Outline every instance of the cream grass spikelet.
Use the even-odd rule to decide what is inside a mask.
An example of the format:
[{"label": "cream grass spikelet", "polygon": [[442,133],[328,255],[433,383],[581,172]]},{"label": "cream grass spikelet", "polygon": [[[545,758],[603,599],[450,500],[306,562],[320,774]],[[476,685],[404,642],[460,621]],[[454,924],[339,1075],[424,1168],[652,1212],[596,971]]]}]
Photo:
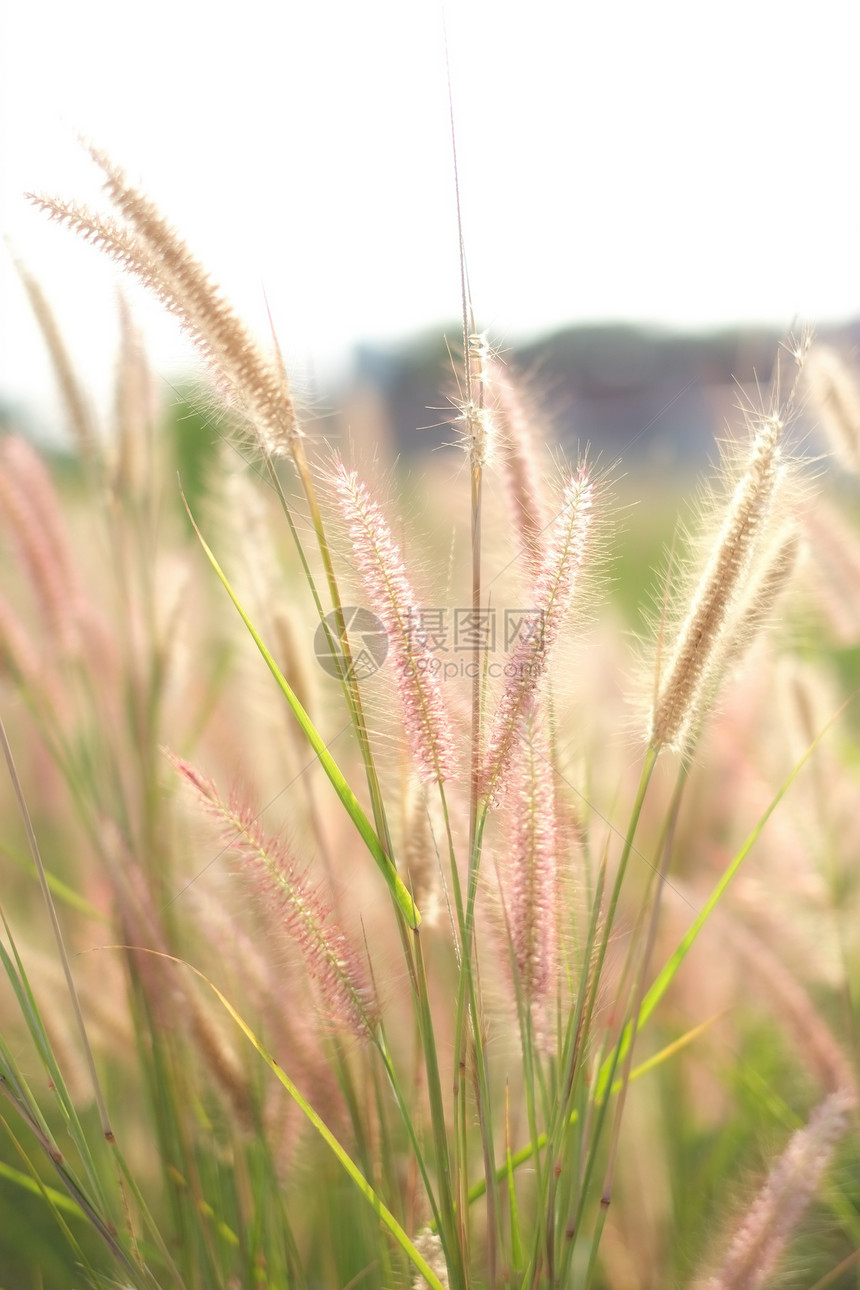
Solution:
[{"label": "cream grass spikelet", "polygon": [[400,553],[381,510],[355,472],[347,470],[340,458],[335,459],[330,478],[352,545],[352,554],[372,606],[386,630],[404,717],[405,729],[420,775],[425,782],[450,780],[456,772],[456,756],[452,731],[425,634],[420,628],[419,608]]},{"label": "cream grass spikelet", "polygon": [[491,353],[486,334],[468,335],[467,368],[467,387],[458,420],[461,427],[461,446],[468,455],[471,470],[478,473],[492,461],[494,446],[494,428],[492,410],[488,396],[487,376]]},{"label": "cream grass spikelet", "polygon": [[593,546],[595,485],[584,465],[569,478],[564,488],[561,509],[545,534],[545,552],[541,570],[534,587],[532,610],[535,619],[533,630],[523,636],[505,670],[507,681],[496,710],[489,734],[479,782],[481,796],[496,802],[502,799],[512,759],[518,748],[524,721],[547,668],[549,659],[573,600],[581,588],[588,558]]},{"label": "cream grass spikelet", "polygon": [[723,522],[662,676],[658,680],[647,739],[653,748],[684,746],[700,715],[701,701],[714,669],[714,662],[723,641],[725,629],[744,585],[776,489],[780,465],[780,443],[785,423],[776,413],[759,415],[751,420],[752,444],[745,468],[732,494]]},{"label": "cream grass spikelet", "polygon": [[317,986],[333,1025],[350,1031],[361,1043],[372,1039],[378,1019],[377,1001],[356,953],[343,930],[334,923],[330,909],[317,888],[296,865],[281,842],[265,834],[249,805],[235,798],[228,803],[222,799],[213,782],[175,754],[167,752],[170,761],[195,794],[203,809],[220,823],[224,845],[238,854],[261,897],[277,916],[283,929],[300,948],[309,976]]},{"label": "cream grass spikelet", "polygon": [[[415,1236],[414,1241],[415,1247],[435,1274],[443,1287],[447,1290],[450,1284],[448,1272],[440,1235],[427,1227]],[[427,1284],[424,1277],[416,1270],[413,1277],[413,1290],[424,1290]]]},{"label": "cream grass spikelet", "polygon": [[835,1147],[846,1132],[851,1115],[857,1111],[854,1094],[843,1088],[830,1095],[814,1111],[807,1124],[793,1135],[784,1152],[775,1162],[764,1185],[732,1239],[727,1255],[719,1271],[706,1282],[706,1290],[758,1290],[768,1282],[781,1256],[794,1235],[798,1223],[812,1199],[831,1160]]},{"label": "cream grass spikelet", "polygon": [[751,590],[748,602],[742,609],[738,625],[734,630],[736,640],[749,642],[760,628],[766,626],[774,610],[795,574],[802,555],[802,542],[799,532],[793,527],[789,527],[785,532],[779,535],[763,557],[760,571]]},{"label": "cream grass spikelet", "polygon": [[[753,575],[745,589],[736,611],[727,623],[722,638],[723,644],[714,651],[707,673],[702,682],[701,693],[704,698],[716,691],[720,675],[738,667],[760,634],[773,624],[776,608],[795,574],[800,559],[802,543],[799,532],[790,526],[778,535],[755,564]],[[701,716],[708,702],[697,704],[697,716]],[[695,724],[692,719],[687,734],[693,734]]]}]

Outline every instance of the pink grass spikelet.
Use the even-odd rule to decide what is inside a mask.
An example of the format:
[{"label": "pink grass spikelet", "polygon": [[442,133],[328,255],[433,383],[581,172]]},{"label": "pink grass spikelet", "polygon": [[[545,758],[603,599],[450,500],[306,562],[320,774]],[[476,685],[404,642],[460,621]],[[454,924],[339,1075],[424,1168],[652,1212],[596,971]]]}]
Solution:
[{"label": "pink grass spikelet", "polygon": [[546,525],[546,505],[537,464],[538,460],[527,407],[500,361],[496,359],[489,362],[486,375],[486,384],[493,398],[495,419],[498,427],[501,448],[500,457],[513,520],[529,571],[535,576],[539,574],[543,549],[542,535]]},{"label": "pink grass spikelet", "polygon": [[857,1107],[852,1093],[840,1089],[831,1095],[814,1111],[807,1124],[792,1136],[783,1154],[776,1160],[765,1183],[733,1238],[727,1255],[720,1269],[707,1283],[707,1290],[759,1290],[769,1279],[780,1257],[792,1238],[798,1223],[812,1199],[831,1160],[835,1147],[847,1129],[850,1115]]},{"label": "pink grass spikelet", "polygon": [[285,931],[299,947],[309,975],[323,999],[332,1023],[353,1033],[363,1043],[373,1035],[378,1018],[377,1002],[357,955],[342,929],[333,922],[332,912],[320,892],[294,862],[281,841],[264,833],[251,806],[235,798],[225,803],[212,781],[174,754],[167,753],[176,770],[192,788],[205,811],[221,824],[223,844],[241,857],[242,864],[266,904],[276,912]]},{"label": "pink grass spikelet", "polygon": [[511,829],[509,855],[506,863],[505,910],[519,980],[527,1005],[534,1006],[545,998],[551,987],[551,975],[556,958],[557,906],[558,887],[556,810],[553,788],[553,770],[535,722],[526,722],[524,735],[511,777]]},{"label": "pink grass spikelet", "polygon": [[373,609],[386,630],[404,717],[405,731],[423,781],[450,779],[455,774],[456,762],[454,742],[438,679],[433,671],[433,658],[425,638],[417,626],[420,621],[419,609],[398,548],[380,509],[354,471],[347,471],[342,461],[336,459],[332,476],[337,499],[351,539],[354,558]]},{"label": "pink grass spikelet", "polygon": [[565,485],[561,509],[547,532],[544,560],[534,590],[535,629],[523,636],[506,670],[508,680],[495,714],[488,739],[480,781],[481,795],[497,802],[502,798],[511,762],[519,743],[521,727],[547,668],[548,661],[572,602],[581,585],[582,577],[590,549],[593,523],[594,486],[585,469],[581,468]]}]

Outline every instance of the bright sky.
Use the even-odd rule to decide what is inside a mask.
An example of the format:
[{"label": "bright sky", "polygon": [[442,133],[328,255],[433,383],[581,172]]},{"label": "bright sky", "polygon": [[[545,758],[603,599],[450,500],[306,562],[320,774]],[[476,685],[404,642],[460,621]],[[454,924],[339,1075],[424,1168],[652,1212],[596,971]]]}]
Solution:
[{"label": "bright sky", "polygon": [[[0,0],[0,215],[6,235],[52,298],[77,363],[98,390],[108,387],[115,338],[114,271],[22,202],[27,188],[100,202],[97,173],[75,140],[79,130],[104,147],[149,190],[254,326],[265,331],[267,297],[285,351],[305,378],[343,368],[356,340],[396,338],[452,321],[460,303],[441,0],[252,0],[220,5],[207,0],[148,0],[139,6],[108,0]],[[860,10],[855,0],[720,0],[712,5],[684,0],[448,0],[447,16],[467,253],[477,318],[503,343],[576,320],[626,319],[695,327],[736,321],[819,322],[860,316]],[[50,376],[7,255],[0,252],[0,394],[44,406]],[[183,340],[131,291],[161,371],[174,374],[186,358]]]}]

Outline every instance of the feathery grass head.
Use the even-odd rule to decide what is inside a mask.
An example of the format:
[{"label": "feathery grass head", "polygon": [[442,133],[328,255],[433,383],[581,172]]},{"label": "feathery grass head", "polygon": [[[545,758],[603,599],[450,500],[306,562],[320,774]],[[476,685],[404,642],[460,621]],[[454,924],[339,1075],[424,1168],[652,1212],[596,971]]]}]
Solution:
[{"label": "feathery grass head", "polygon": [[500,449],[499,454],[513,523],[530,573],[534,578],[540,571],[544,530],[547,524],[547,501],[542,483],[534,415],[527,400],[518,388],[510,373],[498,357],[490,356],[485,365],[485,384],[493,400],[494,414]]},{"label": "feathery grass head", "polygon": [[288,381],[279,356],[271,357],[264,354],[245,325],[183,241],[149,198],[134,187],[124,173],[101,151],[91,148],[91,154],[106,176],[106,191],[122,220],[106,218],[75,203],[39,195],[27,194],[35,205],[100,249],[153,293],[179,321],[236,406],[248,417],[262,451],[277,457],[296,453],[301,432]]},{"label": "feathery grass head", "polygon": [[480,473],[493,459],[495,434],[492,399],[488,386],[488,371],[492,356],[486,334],[473,333],[468,336],[468,346],[465,358],[465,388],[457,405],[459,411],[456,424],[460,427],[460,445],[467,454],[472,472]]},{"label": "feathery grass head", "polygon": [[493,801],[501,801],[526,718],[545,675],[550,658],[568,614],[582,590],[589,558],[593,550],[595,483],[586,467],[582,466],[568,477],[563,489],[560,508],[544,534],[544,554],[540,572],[533,588],[534,629],[522,637],[505,671],[507,680],[491,724],[479,779],[481,795]]},{"label": "feathery grass head", "polygon": [[773,504],[779,483],[784,479],[782,447],[785,425],[782,415],[775,411],[747,415],[750,438],[748,453],[733,489],[711,548],[665,662],[657,677],[647,739],[653,747],[683,748],[700,721],[705,700],[713,691],[712,683],[731,629],[739,625],[734,614],[749,587],[754,562],[763,549],[764,537],[773,518]]},{"label": "feathery grass head", "polygon": [[847,1130],[850,1118],[857,1108],[854,1093],[843,1089],[832,1094],[816,1108],[806,1125],[793,1135],[785,1150],[772,1167],[765,1183],[735,1234],[720,1270],[706,1282],[706,1290],[758,1290],[767,1283],[786,1247],[794,1235],[797,1224],[811,1201],[831,1160],[835,1147]]},{"label": "feathery grass head", "polygon": [[550,991],[556,966],[559,884],[557,861],[558,835],[555,797],[553,789],[554,770],[538,711],[533,711],[531,718],[523,723],[522,736],[511,774],[508,846],[503,870],[502,887],[506,922],[519,984],[528,1007],[538,1006]]},{"label": "feathery grass head", "polygon": [[372,1038],[378,1019],[377,1003],[358,956],[344,932],[333,920],[332,912],[320,892],[278,839],[265,834],[253,809],[236,794],[229,803],[221,797],[213,782],[175,754],[167,753],[175,769],[194,792],[199,805],[220,824],[224,845],[240,856],[242,864],[264,903],[276,914],[284,931],[295,941],[301,951],[310,979],[316,984],[332,1024],[349,1030],[362,1042]]},{"label": "feathery grass head", "polygon": [[374,501],[367,486],[336,457],[330,473],[330,481],[352,544],[352,554],[372,608],[386,630],[409,743],[423,781],[451,779],[457,767],[452,731],[425,634],[421,631],[419,608],[399,550],[379,505]]}]

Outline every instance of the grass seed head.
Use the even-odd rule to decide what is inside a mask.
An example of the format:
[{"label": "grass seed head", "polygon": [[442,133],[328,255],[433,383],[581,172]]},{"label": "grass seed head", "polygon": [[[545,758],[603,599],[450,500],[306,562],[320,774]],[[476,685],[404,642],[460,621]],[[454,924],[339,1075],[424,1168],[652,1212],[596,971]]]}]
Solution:
[{"label": "grass seed head", "polygon": [[700,720],[705,699],[711,692],[710,682],[736,605],[747,588],[754,559],[759,552],[780,476],[783,419],[774,413],[750,418],[751,442],[744,468],[734,488],[707,561],[693,592],[688,609],[678,631],[662,675],[658,678],[648,734],[651,746],[683,748]]},{"label": "grass seed head", "polygon": [[454,740],[439,681],[433,670],[433,657],[420,624],[419,608],[399,550],[380,508],[364,483],[337,458],[330,473],[330,480],[352,544],[352,554],[372,608],[385,628],[403,713],[406,734],[420,774],[424,781],[452,779],[457,765]]}]

